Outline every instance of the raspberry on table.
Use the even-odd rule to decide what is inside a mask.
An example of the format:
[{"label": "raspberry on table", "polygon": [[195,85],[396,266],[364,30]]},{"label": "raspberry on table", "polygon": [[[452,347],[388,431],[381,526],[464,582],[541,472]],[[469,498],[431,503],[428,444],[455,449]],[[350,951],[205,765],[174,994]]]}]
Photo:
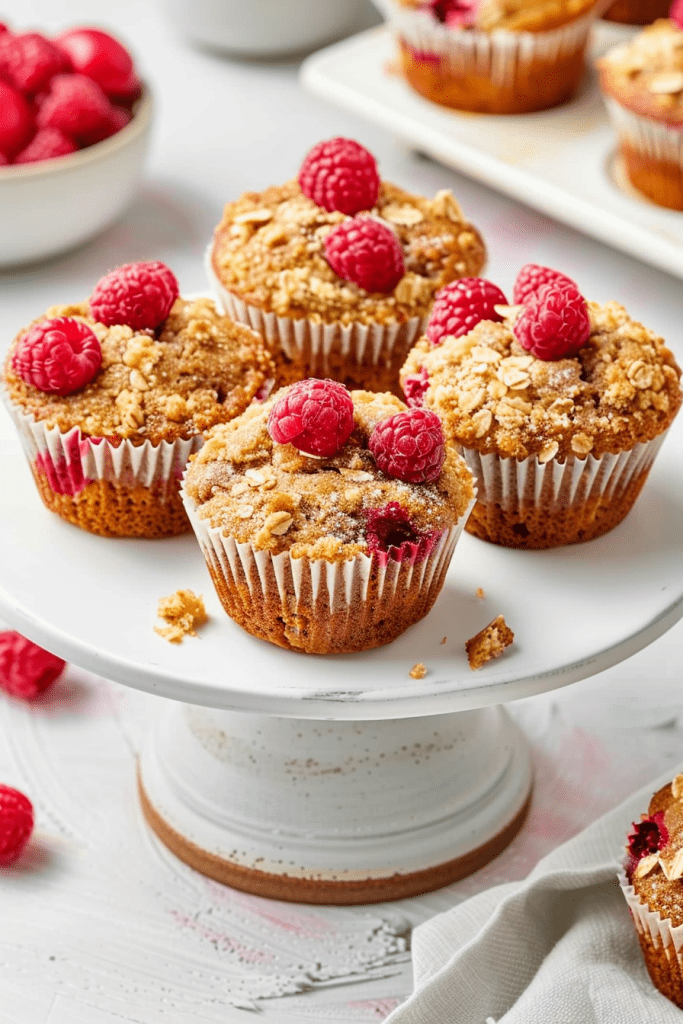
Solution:
[{"label": "raspberry on table", "polygon": [[574,284],[566,285],[553,282],[542,286],[539,291],[529,295],[522,311],[514,322],[513,334],[524,348],[538,358],[546,361],[557,360],[575,355],[588,340],[590,333],[590,322],[587,303]]},{"label": "raspberry on table", "polygon": [[337,453],[347,441],[353,429],[354,423],[353,403],[348,391],[343,384],[331,380],[310,378],[295,383],[275,402],[268,417],[267,428],[272,439],[279,444],[290,443],[300,451],[320,457],[328,457]]},{"label": "raspberry on table", "polygon": [[52,393],[64,396],[79,390],[93,379],[101,366],[102,358],[100,343],[93,331],[83,322],[74,318],[63,317],[43,320],[27,330],[18,343],[12,357],[12,369],[27,383],[46,393]]},{"label": "raspberry on table", "polygon": [[11,695],[25,699],[32,699],[51,685],[62,673],[66,664],[64,660],[52,654],[13,630],[0,632],[0,688]]},{"label": "raspberry on table", "polygon": [[0,866],[8,866],[18,859],[27,844],[33,830],[34,822],[33,806],[29,800],[24,794],[12,787],[0,783]]},{"label": "raspberry on table", "polygon": [[422,407],[424,403],[424,396],[429,386],[429,378],[428,373],[425,367],[421,367],[418,374],[410,375],[406,377],[403,385],[403,389],[405,396],[407,405],[412,408]]},{"label": "raspberry on table", "polygon": [[34,118],[29,105],[21,93],[3,79],[0,74],[0,111],[2,115],[0,119],[0,151],[6,157],[8,162],[28,144],[35,130]]},{"label": "raspberry on table", "polygon": [[327,235],[324,241],[326,259],[336,274],[341,278],[352,282],[368,292],[390,293],[405,274],[403,250],[394,232],[374,218],[363,216],[358,216],[340,223]]},{"label": "raspberry on table", "polygon": [[71,70],[71,64],[66,54],[52,42],[39,33],[31,32],[14,35],[7,33],[0,35],[0,76],[4,76],[16,89],[27,95],[32,96],[46,89],[51,79],[56,75]]},{"label": "raspberry on table", "polygon": [[302,192],[311,200],[328,211],[337,211],[350,215],[373,208],[377,201],[380,182],[375,159],[369,151],[353,140],[341,137],[337,137],[319,143],[308,153],[300,169],[298,180]]},{"label": "raspberry on table", "polygon": [[36,121],[39,128],[55,128],[84,144],[102,125],[110,120],[112,107],[110,101],[96,82],[84,75],[78,74],[58,74],[51,80],[49,92],[40,100]]},{"label": "raspberry on table", "polygon": [[50,159],[69,154],[77,150],[76,144],[59,129],[45,128],[39,130],[30,142],[14,159],[14,164],[22,164]]},{"label": "raspberry on table", "polygon": [[369,438],[368,446],[379,469],[390,476],[411,483],[428,483],[438,478],[445,460],[445,443],[441,421],[435,413],[421,408],[414,408],[407,411],[398,413],[377,424]]},{"label": "raspberry on table", "polygon": [[91,313],[96,320],[106,325],[127,325],[137,331],[147,329],[155,330],[167,317],[179,293],[179,286],[175,276],[168,266],[159,261],[150,261],[127,264],[113,270],[98,281],[90,298]]},{"label": "raspberry on table", "polygon": [[550,268],[530,263],[525,265],[519,272],[514,284],[513,297],[513,303],[516,305],[525,303],[531,294],[537,293],[544,285],[552,283],[559,285],[570,285],[577,289],[576,283],[565,275]]},{"label": "raspberry on table", "polygon": [[140,84],[135,73],[132,57],[124,46],[116,39],[100,29],[85,27],[76,27],[60,33],[55,42],[68,57],[74,71],[87,76],[97,83],[108,97],[120,100],[130,98],[139,90]]},{"label": "raspberry on table", "polygon": [[446,336],[460,337],[468,333],[482,320],[501,322],[503,318],[495,311],[495,305],[507,305],[507,300],[503,292],[493,283],[481,278],[462,278],[447,285],[437,293],[426,331],[427,337],[433,345],[440,345]]}]

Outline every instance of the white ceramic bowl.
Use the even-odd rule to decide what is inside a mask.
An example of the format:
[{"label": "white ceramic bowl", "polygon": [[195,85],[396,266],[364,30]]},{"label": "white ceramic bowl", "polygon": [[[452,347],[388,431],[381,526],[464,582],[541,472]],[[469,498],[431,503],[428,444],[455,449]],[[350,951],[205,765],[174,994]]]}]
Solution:
[{"label": "white ceramic bowl", "polygon": [[108,139],[64,157],[28,164],[0,167],[0,267],[7,267],[47,258],[70,249],[100,232],[122,213],[132,198],[142,173],[151,128],[152,104],[149,92],[145,90],[128,125]]},{"label": "white ceramic bowl", "polygon": [[338,37],[351,30],[367,0],[166,0],[167,13],[177,30],[191,42],[214,49],[245,56],[278,55],[305,51]]}]

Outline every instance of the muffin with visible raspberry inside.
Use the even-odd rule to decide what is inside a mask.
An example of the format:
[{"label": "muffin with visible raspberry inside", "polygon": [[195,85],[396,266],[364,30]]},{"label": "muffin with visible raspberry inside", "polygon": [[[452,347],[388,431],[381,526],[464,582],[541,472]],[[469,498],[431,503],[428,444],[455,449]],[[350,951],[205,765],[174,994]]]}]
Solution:
[{"label": "muffin with visible raspberry inside", "polygon": [[259,334],[220,315],[211,299],[179,299],[177,280],[165,264],[153,262],[126,265],[105,276],[97,285],[88,303],[53,307],[16,336],[6,359],[3,377],[5,399],[18,431],[41,497],[46,507],[75,525],[104,536],[162,537],[190,529],[179,494],[179,481],[190,454],[200,448],[205,430],[243,412],[274,372]]},{"label": "muffin with visible raspberry inside", "polygon": [[424,0],[373,0],[389,21],[397,39],[402,70],[408,83],[418,92],[434,102],[461,110],[498,114],[516,114],[547,109],[567,101],[576,90],[584,70],[584,56],[591,26],[602,6],[595,0],[557,0],[551,3],[539,3],[533,0]]},{"label": "muffin with visible raspberry inside", "polygon": [[308,379],[281,390],[263,406],[253,406],[236,419],[213,429],[202,451],[192,458],[184,481],[184,500],[219,597],[227,614],[252,635],[298,652],[325,654],[363,650],[387,644],[429,612],[442,586],[452,553],[474,499],[473,479],[463,459],[445,443],[438,417],[423,409],[408,410],[394,395],[351,391],[336,381]]},{"label": "muffin with visible raspberry inside", "polygon": [[647,815],[643,814],[640,821],[633,824],[626,843],[626,856],[619,880],[636,928],[647,970],[655,987],[683,1010],[683,775],[679,774],[668,784],[656,792],[650,801]]},{"label": "muffin with visible raspberry inside", "polygon": [[411,352],[400,377],[411,402],[434,411],[441,417],[446,437],[460,448],[477,480],[477,502],[465,528],[484,540],[514,548],[546,548],[592,539],[614,528],[633,506],[666,433],[681,404],[680,369],[662,339],[630,317],[622,305],[587,303],[572,280],[550,269],[527,264],[516,279],[513,307],[502,302],[502,292],[487,281],[458,282],[438,296],[427,332]]},{"label": "muffin with visible raspberry inside", "polygon": [[352,388],[398,392],[398,373],[408,351],[422,332],[436,291],[454,279],[480,272],[486,259],[480,234],[468,223],[448,189],[431,200],[411,194],[379,178],[375,160],[367,150],[352,140],[337,138],[318,144],[306,157],[297,180],[256,193],[248,193],[226,206],[208,254],[207,271],[227,314],[261,331],[271,347],[278,369],[278,385],[312,376],[333,378]]},{"label": "muffin with visible raspberry inside", "polygon": [[598,62],[601,90],[613,125],[619,137],[619,152],[630,182],[649,199],[660,206],[683,210],[683,4],[672,6],[672,15],[678,7],[677,20],[661,19],[639,32],[629,44],[623,44],[609,50]]}]

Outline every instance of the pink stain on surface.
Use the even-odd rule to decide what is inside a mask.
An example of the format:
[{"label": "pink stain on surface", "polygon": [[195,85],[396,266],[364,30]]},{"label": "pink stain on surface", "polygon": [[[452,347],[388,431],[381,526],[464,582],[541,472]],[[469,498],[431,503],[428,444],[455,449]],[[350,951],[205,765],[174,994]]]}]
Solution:
[{"label": "pink stain on surface", "polygon": [[208,879],[207,886],[213,894],[252,913],[256,916],[274,925],[284,931],[302,938],[314,939],[326,934],[335,933],[335,929],[329,922],[312,914],[304,914],[263,898],[249,895],[235,890],[229,890]]},{"label": "pink stain on surface", "polygon": [[350,1009],[354,1009],[361,1010],[373,1013],[376,1018],[380,1020],[385,1019],[400,1003],[400,999],[393,997],[388,998],[357,1001],[350,1002],[348,1005]]},{"label": "pink stain on surface", "polygon": [[255,964],[262,964],[271,963],[275,958],[273,954],[247,947],[237,940],[223,932],[212,928],[183,911],[171,910],[170,915],[182,928],[186,928],[212,944],[218,949],[224,950],[234,954],[243,962]]}]

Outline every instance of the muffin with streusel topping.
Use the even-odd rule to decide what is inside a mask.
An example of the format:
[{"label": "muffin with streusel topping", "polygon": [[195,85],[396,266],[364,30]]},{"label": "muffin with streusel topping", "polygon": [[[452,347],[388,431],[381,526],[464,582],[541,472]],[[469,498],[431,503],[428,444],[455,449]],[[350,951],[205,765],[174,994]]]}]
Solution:
[{"label": "muffin with streusel topping", "polygon": [[308,154],[296,180],[255,193],[248,193],[226,206],[207,257],[208,274],[224,309],[230,316],[259,330],[268,341],[278,368],[278,385],[312,376],[333,378],[352,388],[398,392],[398,372],[409,350],[423,330],[436,291],[452,280],[479,273],[485,263],[485,249],[478,231],[468,222],[448,189],[427,200],[380,179],[374,158],[364,147],[348,139],[332,139],[318,145]]},{"label": "muffin with streusel topping", "polygon": [[576,90],[584,70],[584,56],[591,26],[603,5],[595,0],[485,0],[373,0],[389,21],[397,40],[403,74],[411,87],[434,102],[461,110],[497,114],[517,114],[547,109],[567,101]]},{"label": "muffin with streusel topping", "polygon": [[445,443],[438,417],[425,410],[408,410],[394,395],[349,391],[337,381],[308,379],[279,391],[272,399],[212,431],[203,449],[191,459],[184,483],[184,501],[221,602],[228,615],[250,633],[277,645],[306,653],[340,653],[367,649],[387,644],[429,612],[441,588],[456,543],[474,498],[472,476],[463,459]]},{"label": "muffin with streusel topping", "polygon": [[[572,280],[548,268],[527,265],[516,281],[513,307],[499,301],[505,297],[488,281],[485,288],[471,288],[467,295],[447,293],[437,300],[427,334],[412,351],[400,376],[409,398],[440,415],[446,437],[461,449],[477,480],[477,502],[466,529],[485,540],[515,548],[545,548],[592,539],[614,528],[628,513],[640,492],[666,432],[681,405],[680,369],[662,339],[634,320],[619,303],[586,303]],[[495,289],[490,305],[486,306],[487,289]]]},{"label": "muffin with streusel topping", "polygon": [[643,29],[627,44],[622,44],[611,49],[598,62],[601,90],[613,125],[619,137],[619,152],[630,182],[650,200],[662,206],[683,211],[683,27],[670,18],[659,20]]},{"label": "muffin with streusel topping", "polygon": [[52,308],[17,335],[6,358],[3,377],[4,396],[20,435],[38,490],[47,508],[74,524],[99,535],[153,537],[174,535],[190,528],[179,495],[179,480],[190,454],[201,446],[204,431],[241,413],[272,377],[273,368],[259,334],[222,316],[210,299],[179,299],[176,279],[162,263],[132,264],[108,274],[97,286],[89,302]]},{"label": "muffin with streusel topping", "polygon": [[636,928],[647,970],[655,987],[683,1010],[683,775],[679,774],[651,797],[647,813],[633,825],[627,838],[625,863],[619,874],[619,880]]}]

